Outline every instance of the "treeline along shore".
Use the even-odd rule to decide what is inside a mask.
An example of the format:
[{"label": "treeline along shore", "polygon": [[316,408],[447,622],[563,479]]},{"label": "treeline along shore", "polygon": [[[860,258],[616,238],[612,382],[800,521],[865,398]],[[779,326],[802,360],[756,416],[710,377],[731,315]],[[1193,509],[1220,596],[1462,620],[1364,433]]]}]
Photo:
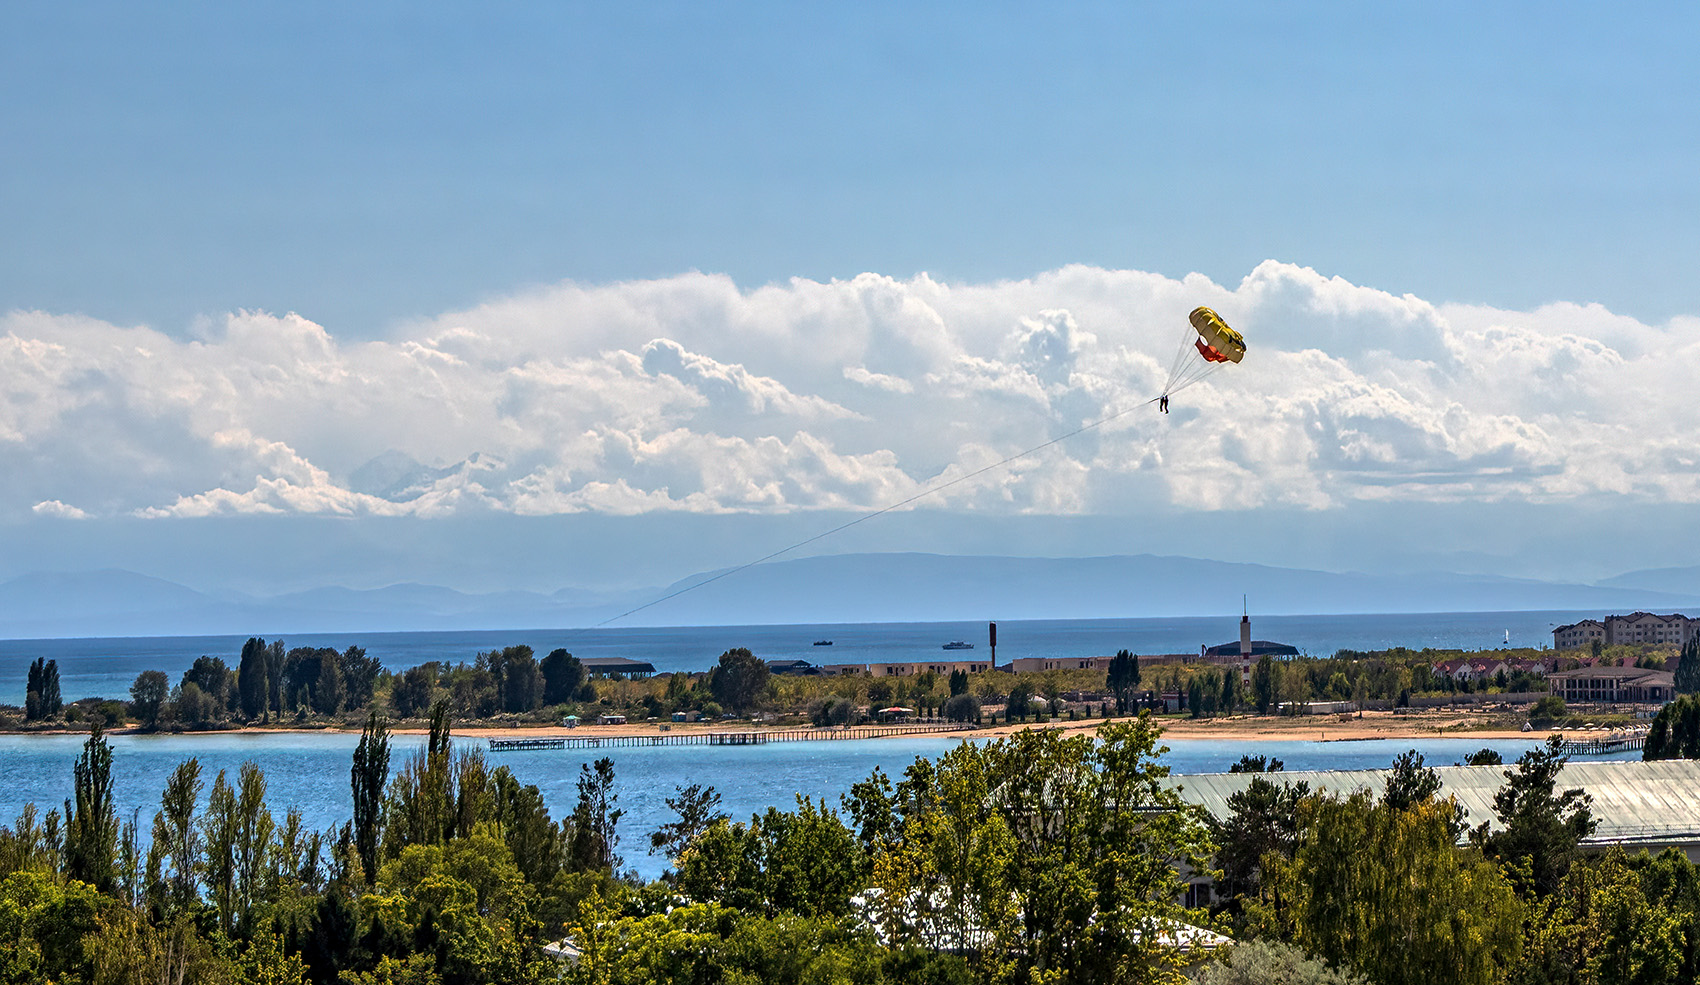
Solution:
[{"label": "treeline along shore", "polygon": [[[1568,711],[1557,694],[1548,695],[1547,675],[1587,664],[1674,668],[1680,661],[1675,646],[1619,645],[1591,653],[1525,649],[1339,651],[1329,657],[1260,657],[1243,680],[1239,661],[1141,656],[1125,650],[1088,668],[1013,673],[1003,668],[875,675],[793,673],[796,661],[768,663],[742,647],[727,650],[702,672],[627,672],[619,661],[582,662],[563,648],[540,657],[526,644],[478,652],[469,661],[434,661],[392,672],[358,646],[288,648],[282,640],[249,639],[236,655],[202,655],[175,680],[159,669],[140,672],[126,694],[63,702],[56,661],[39,657],[29,668],[24,707],[0,707],[0,730],[119,728],[187,732],[247,727],[357,729],[371,710],[402,727],[424,728],[429,710],[441,701],[459,727],[517,728],[599,721],[715,723],[738,719],[769,725],[846,726],[892,720],[967,723],[986,726],[1037,721],[1083,721],[1141,711],[1226,722],[1261,716],[1446,706],[1467,698],[1475,707],[1518,706],[1540,724],[1564,724]],[[1623,718],[1621,708],[1587,710],[1601,724]]]},{"label": "treeline along shore", "polygon": [[[805,800],[744,819],[728,818],[713,787],[622,791],[611,759],[581,764],[571,813],[553,817],[540,792],[453,735],[446,698],[430,709],[427,741],[393,765],[387,722],[369,711],[349,766],[349,817],[323,830],[308,830],[298,810],[273,811],[264,768],[253,761],[209,777],[188,757],[167,777],[154,808],[124,817],[113,807],[124,764],[97,724],[73,767],[73,796],[43,811],[31,803],[0,835],[0,982],[211,985],[482,985],[699,983],[996,985],[1118,983],[1389,985],[1675,985],[1700,976],[1700,870],[1675,848],[1652,855],[1596,843],[1592,796],[1561,784],[1566,758],[1556,738],[1500,768],[1490,810],[1470,817],[1417,752],[1397,756],[1372,788],[1325,793],[1284,779],[1281,764],[1248,754],[1233,767],[1249,783],[1208,809],[1168,773],[1161,727],[1149,711],[1084,732],[1032,728],[916,760],[897,776],[876,768],[835,803]],[[635,797],[665,800],[666,821],[636,836],[621,825]],[[630,851],[656,852],[669,862],[659,878],[644,880],[625,864]]]}]

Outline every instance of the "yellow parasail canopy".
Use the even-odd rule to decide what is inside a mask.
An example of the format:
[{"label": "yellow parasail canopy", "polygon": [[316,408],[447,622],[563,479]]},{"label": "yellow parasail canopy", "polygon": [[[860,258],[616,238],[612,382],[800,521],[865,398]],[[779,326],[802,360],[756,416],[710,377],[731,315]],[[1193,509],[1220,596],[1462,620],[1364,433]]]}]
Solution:
[{"label": "yellow parasail canopy", "polygon": [[1198,348],[1201,355],[1211,362],[1229,361],[1239,363],[1247,350],[1243,336],[1231,327],[1211,308],[1201,306],[1190,312],[1189,321],[1200,337]]}]

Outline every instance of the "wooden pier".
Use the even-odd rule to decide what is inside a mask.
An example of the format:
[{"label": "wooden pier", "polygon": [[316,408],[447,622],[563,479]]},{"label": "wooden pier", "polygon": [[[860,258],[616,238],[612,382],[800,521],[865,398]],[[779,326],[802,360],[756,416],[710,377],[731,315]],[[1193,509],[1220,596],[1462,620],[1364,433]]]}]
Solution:
[{"label": "wooden pier", "polygon": [[533,738],[492,738],[487,740],[490,752],[574,749],[610,747],[708,745],[717,746],[747,746],[783,742],[881,738],[895,736],[948,734],[975,730],[973,725],[885,725],[844,728],[812,728],[736,731],[688,731],[645,734],[552,736]]},{"label": "wooden pier", "polygon": [[1643,749],[1646,735],[1638,733],[1621,735],[1581,736],[1564,735],[1563,752],[1569,755],[1603,755],[1633,750]]}]

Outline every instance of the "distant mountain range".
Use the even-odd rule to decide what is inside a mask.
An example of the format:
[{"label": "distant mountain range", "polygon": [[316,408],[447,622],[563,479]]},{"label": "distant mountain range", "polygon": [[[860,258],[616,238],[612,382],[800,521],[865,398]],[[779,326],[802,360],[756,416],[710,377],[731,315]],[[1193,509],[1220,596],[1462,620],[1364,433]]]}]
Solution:
[{"label": "distant mountain range", "polygon": [[[1525,610],[1700,610],[1700,567],[1630,572],[1590,585],[1442,573],[1399,575],[1340,573],[1154,555],[1060,558],[949,556],[921,554],[863,554],[801,558],[744,569],[628,616],[619,626],[1046,619],[1215,615],[1240,610],[1242,595],[1259,615]],[[590,625],[722,574],[724,569],[691,576],[661,588],[608,594],[573,588],[550,592],[510,591],[477,595],[441,586],[401,584],[371,590],[328,586],[268,597],[199,591],[170,581],[121,570],[30,574],[0,584],[0,638],[535,628]]]}]

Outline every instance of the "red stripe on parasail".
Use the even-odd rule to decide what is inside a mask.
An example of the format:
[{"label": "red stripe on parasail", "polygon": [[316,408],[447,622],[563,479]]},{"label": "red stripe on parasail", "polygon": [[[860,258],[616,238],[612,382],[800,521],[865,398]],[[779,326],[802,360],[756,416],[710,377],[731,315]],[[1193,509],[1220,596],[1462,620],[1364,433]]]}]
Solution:
[{"label": "red stripe on parasail", "polygon": [[1197,339],[1195,344],[1201,356],[1211,362],[1223,362],[1230,361],[1228,357],[1212,346],[1205,344],[1202,339]]}]

